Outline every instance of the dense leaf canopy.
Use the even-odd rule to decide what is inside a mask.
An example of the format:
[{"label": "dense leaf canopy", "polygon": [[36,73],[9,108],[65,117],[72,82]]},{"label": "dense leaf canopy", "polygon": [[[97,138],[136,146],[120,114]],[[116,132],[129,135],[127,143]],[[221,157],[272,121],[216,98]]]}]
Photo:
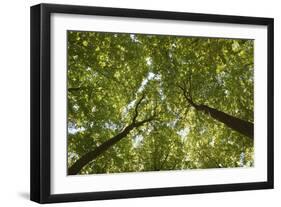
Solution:
[{"label": "dense leaf canopy", "polygon": [[[121,133],[131,124],[131,128],[126,135],[117,141],[85,165],[78,173],[83,174],[167,170],[253,166],[253,140],[212,117],[207,113],[197,109],[187,100],[186,93],[195,104],[208,106],[231,116],[253,123],[253,80],[253,40],[224,39],[220,38],[187,37],[156,35],[68,31],[68,38],[68,150],[68,168],[88,153],[94,151],[107,141]],[[148,121],[137,126],[133,123],[138,123],[144,120]]]}]

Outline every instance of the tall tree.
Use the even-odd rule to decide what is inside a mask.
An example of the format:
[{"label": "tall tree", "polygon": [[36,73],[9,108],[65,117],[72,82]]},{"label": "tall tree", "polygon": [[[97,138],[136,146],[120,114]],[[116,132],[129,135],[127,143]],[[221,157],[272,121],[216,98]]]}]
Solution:
[{"label": "tall tree", "polygon": [[189,104],[196,109],[196,110],[201,111],[208,115],[209,115],[218,121],[223,123],[227,126],[236,131],[250,138],[250,139],[254,139],[254,124],[250,122],[241,119],[230,115],[221,111],[218,110],[202,104],[197,104],[193,102],[192,97],[190,94],[192,92],[188,92],[186,88],[179,86],[182,89],[184,96]]},{"label": "tall tree", "polygon": [[127,126],[118,134],[103,143],[95,149],[94,150],[87,153],[80,158],[70,167],[69,166],[68,173],[70,175],[74,175],[78,173],[82,168],[90,162],[92,161],[99,156],[104,152],[124,138],[134,129],[154,120],[155,120],[155,114],[141,121],[137,121],[138,113],[139,106],[143,100],[145,96],[143,95],[137,103],[135,107],[135,114],[133,118],[132,123]]}]

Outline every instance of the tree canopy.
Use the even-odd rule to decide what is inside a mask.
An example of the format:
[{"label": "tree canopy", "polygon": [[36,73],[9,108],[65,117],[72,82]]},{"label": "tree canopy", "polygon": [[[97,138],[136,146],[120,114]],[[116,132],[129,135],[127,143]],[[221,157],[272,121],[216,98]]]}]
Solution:
[{"label": "tree canopy", "polygon": [[67,85],[68,129],[68,174],[83,174],[129,172],[168,170],[195,169],[235,167],[248,167],[254,164],[253,155],[254,149],[253,124],[254,120],[253,109],[254,62],[253,58],[254,40],[155,35],[94,32],[68,31],[67,49],[68,55]]}]

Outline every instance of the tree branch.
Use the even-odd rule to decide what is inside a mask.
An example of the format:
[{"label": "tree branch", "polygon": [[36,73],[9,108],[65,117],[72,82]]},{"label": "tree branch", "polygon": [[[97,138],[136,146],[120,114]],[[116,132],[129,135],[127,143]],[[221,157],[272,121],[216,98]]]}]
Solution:
[{"label": "tree branch", "polygon": [[82,89],[86,89],[86,87],[71,87],[67,89],[68,91],[69,92],[78,91]]},{"label": "tree branch", "polygon": [[149,122],[155,119],[155,114],[141,121],[137,121],[136,119],[138,115],[138,108],[145,96],[143,95],[137,103],[135,109],[135,115],[134,115],[132,123],[123,129],[120,133],[106,141],[99,146],[94,150],[87,153],[77,160],[68,170],[68,175],[74,175],[80,172],[83,167],[98,157],[104,152],[110,148],[128,135],[132,130],[141,126],[148,122]]},{"label": "tree branch", "polygon": [[200,105],[195,104],[192,99],[192,97],[190,97],[190,93],[187,92],[186,86],[184,87],[180,85],[177,86],[183,91],[183,94],[185,98],[191,106],[192,106],[197,109],[199,106]]},{"label": "tree branch", "polygon": [[136,119],[138,115],[138,110],[139,106],[145,97],[145,95],[143,94],[137,103],[135,107],[135,114],[132,121],[134,123],[136,123]]}]

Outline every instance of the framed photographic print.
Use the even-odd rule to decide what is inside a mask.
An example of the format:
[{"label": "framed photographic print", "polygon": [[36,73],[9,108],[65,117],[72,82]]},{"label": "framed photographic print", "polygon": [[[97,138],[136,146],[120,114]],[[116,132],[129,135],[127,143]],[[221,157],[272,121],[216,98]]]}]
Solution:
[{"label": "framed photographic print", "polygon": [[41,203],[61,202],[155,196],[246,190],[273,188],[273,19],[269,18],[201,14],[145,10],[45,4],[41,4],[31,7],[31,200]]}]

